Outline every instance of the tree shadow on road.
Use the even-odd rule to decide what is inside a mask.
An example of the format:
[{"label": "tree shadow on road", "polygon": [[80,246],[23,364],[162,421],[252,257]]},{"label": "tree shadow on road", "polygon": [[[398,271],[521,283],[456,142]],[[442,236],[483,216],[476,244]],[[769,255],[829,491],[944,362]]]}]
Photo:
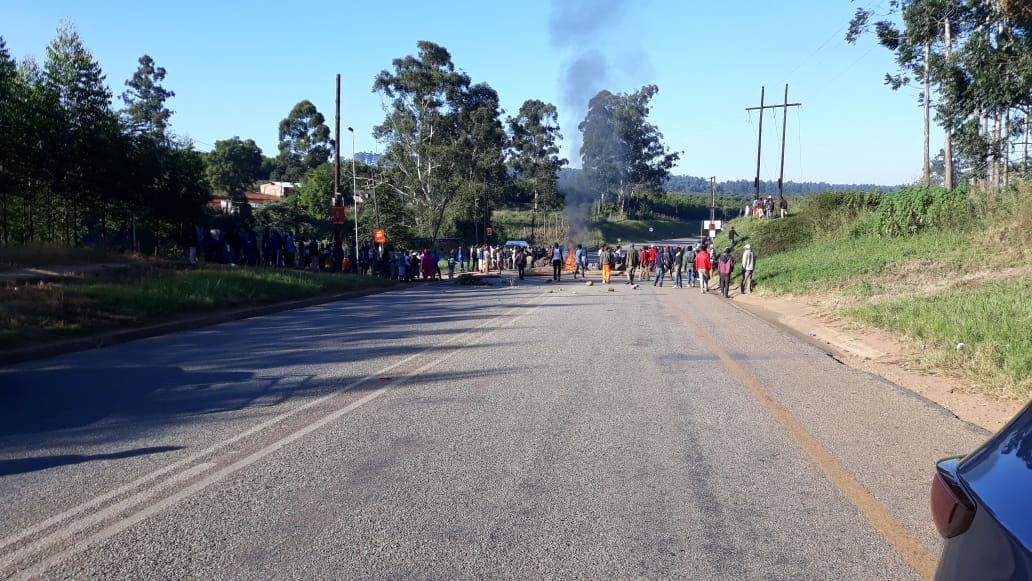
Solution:
[{"label": "tree shadow on road", "polygon": [[85,463],[91,461],[120,459],[144,455],[174,451],[183,449],[179,446],[158,446],[126,450],[121,452],[102,454],[76,454],[43,456],[6,460],[0,460],[0,477],[48,469],[54,467]]}]

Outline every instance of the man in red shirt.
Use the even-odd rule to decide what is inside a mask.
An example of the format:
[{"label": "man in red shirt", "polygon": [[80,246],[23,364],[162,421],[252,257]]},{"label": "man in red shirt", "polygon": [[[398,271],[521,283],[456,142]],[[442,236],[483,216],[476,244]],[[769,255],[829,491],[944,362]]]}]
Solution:
[{"label": "man in red shirt", "polygon": [[700,248],[696,254],[695,263],[695,267],[697,271],[702,294],[708,292],[708,283],[710,272],[712,268],[712,264],[710,255],[705,248]]}]

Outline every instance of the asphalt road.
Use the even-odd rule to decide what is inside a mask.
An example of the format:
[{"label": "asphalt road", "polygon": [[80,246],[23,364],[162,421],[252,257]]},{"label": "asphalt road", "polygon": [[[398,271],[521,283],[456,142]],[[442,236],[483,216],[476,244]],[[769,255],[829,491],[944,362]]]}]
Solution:
[{"label": "asphalt road", "polygon": [[877,377],[846,367],[816,348],[710,294],[693,289],[586,285],[566,277],[558,285],[536,278],[514,286],[466,287],[434,283],[8,367],[0,369],[0,577],[97,579],[222,578],[510,578],[907,579],[930,575],[940,545],[928,512],[928,488],[935,459],[972,449],[988,435],[919,397]]}]

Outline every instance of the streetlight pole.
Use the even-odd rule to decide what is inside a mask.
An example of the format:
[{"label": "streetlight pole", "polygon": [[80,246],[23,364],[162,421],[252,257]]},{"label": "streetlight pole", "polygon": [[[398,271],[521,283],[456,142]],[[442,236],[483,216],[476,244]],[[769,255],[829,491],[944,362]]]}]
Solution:
[{"label": "streetlight pole", "polygon": [[358,267],[359,253],[358,207],[357,180],[355,170],[355,132],[351,126],[346,129],[351,133],[352,139],[352,166],[353,188],[353,194],[355,217],[355,239],[353,271],[357,271]]}]

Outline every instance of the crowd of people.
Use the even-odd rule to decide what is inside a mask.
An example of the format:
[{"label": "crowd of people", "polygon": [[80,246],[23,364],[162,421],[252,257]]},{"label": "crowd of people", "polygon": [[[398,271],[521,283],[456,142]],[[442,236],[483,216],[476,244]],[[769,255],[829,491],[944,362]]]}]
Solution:
[{"label": "crowd of people", "polygon": [[[558,282],[568,265],[564,249],[558,244],[548,247],[485,245],[470,247],[459,245],[451,249],[445,259],[434,249],[417,250],[370,244],[359,248],[357,253],[346,252],[346,245],[340,239],[329,242],[295,237],[293,232],[267,228],[260,236],[250,227],[227,233],[215,228],[206,231],[195,225],[190,255],[191,262],[201,259],[211,262],[335,272],[349,271],[404,281],[444,279],[443,262],[450,280],[458,273],[514,270],[521,281],[525,278],[526,268],[546,264],[552,266],[552,280]],[[638,247],[632,242],[627,247],[603,245],[597,251],[603,284],[611,284],[612,272],[622,271],[630,285],[651,279],[654,286],[661,287],[669,280],[675,288],[699,288],[702,293],[710,292],[710,282],[716,278],[718,293],[727,298],[737,263],[742,269],[741,294],[751,293],[755,258],[750,245],[746,244],[739,262],[732,253],[737,235],[732,225],[727,232],[730,245],[719,254],[711,241],[685,246],[652,244]],[[573,256],[573,278],[586,278],[589,266],[587,249],[578,243]]]},{"label": "crowd of people", "polygon": [[[611,284],[611,271],[623,270],[627,279],[625,284],[634,285],[636,281],[653,280],[653,286],[662,287],[669,278],[675,288],[699,288],[702,293],[710,292],[710,281],[716,279],[718,292],[725,298],[730,298],[730,290],[735,272],[736,260],[733,254],[734,235],[732,227],[728,234],[733,246],[726,247],[719,255],[712,242],[706,242],[695,245],[649,245],[638,247],[632,242],[625,251],[620,245],[612,249],[606,244],[599,249],[599,260],[603,284]],[[745,244],[740,263],[742,268],[741,294],[749,294],[752,290],[752,278],[756,260],[750,244]]]}]

